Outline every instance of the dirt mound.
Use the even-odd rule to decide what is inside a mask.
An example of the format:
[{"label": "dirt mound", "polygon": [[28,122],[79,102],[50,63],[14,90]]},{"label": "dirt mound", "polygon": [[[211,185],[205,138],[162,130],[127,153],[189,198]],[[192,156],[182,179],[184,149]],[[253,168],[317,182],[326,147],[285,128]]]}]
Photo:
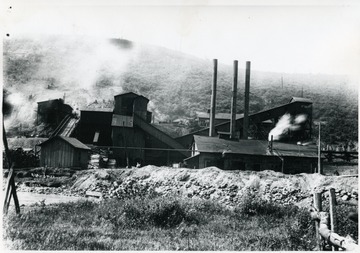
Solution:
[{"label": "dirt mound", "polygon": [[185,197],[194,198],[214,199],[227,205],[235,205],[240,202],[244,194],[249,190],[255,191],[263,198],[286,204],[287,203],[300,204],[311,202],[311,197],[314,192],[325,192],[331,188],[335,188],[338,197],[347,201],[357,201],[358,185],[358,177],[348,177],[326,176],[315,174],[308,174],[288,175],[272,171],[224,171],[214,167],[210,167],[197,170],[182,168],[159,167],[153,166],[146,166],[141,168],[125,169],[101,169],[85,171],[78,175],[71,188],[74,191],[81,192],[92,191],[101,192],[104,198],[123,198],[133,196],[150,194],[154,192],[161,195],[174,194]]}]

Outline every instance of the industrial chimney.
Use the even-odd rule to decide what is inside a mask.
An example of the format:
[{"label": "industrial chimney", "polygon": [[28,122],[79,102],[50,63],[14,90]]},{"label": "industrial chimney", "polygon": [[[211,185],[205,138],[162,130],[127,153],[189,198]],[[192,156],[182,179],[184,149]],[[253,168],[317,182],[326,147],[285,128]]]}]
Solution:
[{"label": "industrial chimney", "polygon": [[248,139],[248,135],[249,119],[249,99],[250,81],[250,72],[251,62],[247,60],[246,65],[245,86],[245,102],[244,111],[243,130],[243,139]]},{"label": "industrial chimney", "polygon": [[215,122],[215,118],[216,102],[216,94],[217,76],[217,59],[213,59],[213,67],[214,69],[213,74],[212,91],[211,100],[210,119],[209,135],[210,137],[214,137],[215,135],[215,125],[214,127]]},{"label": "industrial chimney", "polygon": [[237,89],[238,70],[238,61],[236,60],[234,60],[233,69],[234,67],[233,78],[232,97],[231,110],[231,114],[230,133],[230,138],[233,139],[235,138],[236,126],[236,107]]}]

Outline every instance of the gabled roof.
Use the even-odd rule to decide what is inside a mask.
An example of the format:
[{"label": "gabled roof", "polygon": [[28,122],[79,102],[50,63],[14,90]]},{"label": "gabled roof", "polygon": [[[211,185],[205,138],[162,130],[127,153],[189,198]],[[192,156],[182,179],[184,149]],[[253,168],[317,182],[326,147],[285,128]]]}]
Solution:
[{"label": "gabled roof", "polygon": [[124,93],[116,95],[113,97],[126,96],[131,96],[135,98],[141,97],[147,99],[145,100],[149,100],[149,99],[141,95],[139,95],[133,92],[126,92],[128,93]]},{"label": "gabled roof", "polygon": [[75,138],[69,137],[60,136],[56,136],[54,137],[49,139],[45,141],[38,145],[40,146],[46,143],[50,142],[55,139],[61,139],[69,144],[75,148],[79,149],[90,150],[90,148]]},{"label": "gabled roof", "polygon": [[122,93],[114,96],[114,97],[123,96],[129,96],[130,95],[135,96],[139,96],[139,95],[133,92],[125,92],[127,93]]},{"label": "gabled roof", "polygon": [[302,102],[309,103],[313,103],[312,100],[308,99],[309,98],[296,97],[292,97],[290,101],[289,102],[289,103],[296,102]]},{"label": "gabled roof", "polygon": [[277,142],[273,142],[273,153],[268,152],[268,141],[260,140],[243,140],[235,141],[222,139],[215,137],[202,136],[194,135],[194,140],[198,149],[200,153],[221,153],[225,152],[231,154],[259,155],[266,156],[284,156],[316,158],[317,156],[317,148],[315,145],[311,145],[305,146],[285,143]]},{"label": "gabled roof", "polygon": [[63,99],[61,98],[57,98],[59,99],[53,99],[42,101],[36,102],[39,104],[43,103],[56,102],[62,102],[63,104]]}]

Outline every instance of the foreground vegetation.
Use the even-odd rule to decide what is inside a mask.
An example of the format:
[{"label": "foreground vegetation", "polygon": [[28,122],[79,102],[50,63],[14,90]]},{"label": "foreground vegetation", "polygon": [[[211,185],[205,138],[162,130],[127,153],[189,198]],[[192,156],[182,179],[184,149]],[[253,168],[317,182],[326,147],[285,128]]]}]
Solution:
[{"label": "foreground vegetation", "polygon": [[[105,200],[99,203],[87,201],[46,206],[35,206],[21,215],[11,214],[4,218],[4,239],[7,248],[21,250],[310,250],[315,247],[313,223],[310,219],[307,210],[291,206],[281,206],[261,200],[253,194],[249,194],[237,208],[229,210],[210,200],[185,200],[170,196],[166,197],[149,197],[124,200]],[[357,226],[349,227],[347,222],[339,221],[340,226],[345,229],[347,234],[351,230],[357,238]],[[350,208],[346,207],[342,211],[347,212]]]}]

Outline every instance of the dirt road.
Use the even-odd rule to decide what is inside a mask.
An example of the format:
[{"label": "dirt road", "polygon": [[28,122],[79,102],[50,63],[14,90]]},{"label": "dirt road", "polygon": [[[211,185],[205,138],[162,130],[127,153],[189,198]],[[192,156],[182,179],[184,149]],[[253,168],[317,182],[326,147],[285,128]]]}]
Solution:
[{"label": "dirt road", "polygon": [[[84,197],[66,196],[53,194],[41,194],[30,192],[17,192],[18,197],[20,205],[29,206],[37,203],[39,204],[43,201],[45,200],[45,205],[60,203],[73,202],[80,200],[84,200],[88,199]],[[10,207],[14,205],[12,200],[10,204]]]}]

